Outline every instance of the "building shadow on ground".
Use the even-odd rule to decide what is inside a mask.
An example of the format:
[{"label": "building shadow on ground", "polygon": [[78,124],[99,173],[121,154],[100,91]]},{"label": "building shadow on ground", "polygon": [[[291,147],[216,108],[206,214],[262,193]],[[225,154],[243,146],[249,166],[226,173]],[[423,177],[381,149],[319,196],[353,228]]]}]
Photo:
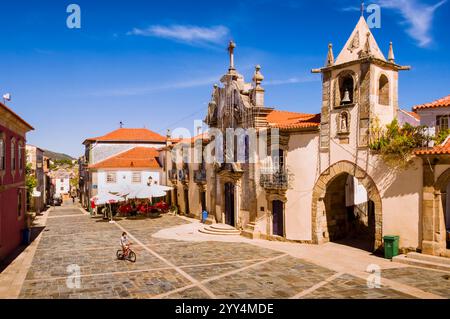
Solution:
[{"label": "building shadow on ground", "polygon": [[8,256],[4,259],[5,260],[0,261],[0,273],[1,273],[12,263],[13,263],[16,258],[34,241],[45,228],[45,226],[34,226],[31,228],[30,239],[30,243],[28,244],[23,244],[23,243],[18,247]]}]

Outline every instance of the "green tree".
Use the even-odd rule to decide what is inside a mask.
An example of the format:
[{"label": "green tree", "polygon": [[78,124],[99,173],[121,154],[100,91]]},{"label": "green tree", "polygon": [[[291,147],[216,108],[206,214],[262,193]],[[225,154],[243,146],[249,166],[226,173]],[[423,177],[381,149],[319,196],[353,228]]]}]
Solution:
[{"label": "green tree", "polygon": [[381,129],[376,125],[373,126],[371,130],[371,141],[369,145],[370,149],[379,152],[385,162],[389,165],[398,168],[406,168],[408,165],[415,149],[422,147],[427,144],[428,140],[424,126],[413,126],[406,122],[402,127],[395,118],[393,121]]},{"label": "green tree", "polygon": [[27,163],[26,168],[26,182],[25,180],[27,192],[27,207],[30,207],[32,199],[32,195],[33,191],[37,186],[37,180],[32,169],[32,165],[31,163]]},{"label": "green tree", "polygon": [[446,129],[448,130],[440,130],[438,134],[434,137],[434,141],[436,145],[439,145],[443,143],[450,134],[450,129]]}]

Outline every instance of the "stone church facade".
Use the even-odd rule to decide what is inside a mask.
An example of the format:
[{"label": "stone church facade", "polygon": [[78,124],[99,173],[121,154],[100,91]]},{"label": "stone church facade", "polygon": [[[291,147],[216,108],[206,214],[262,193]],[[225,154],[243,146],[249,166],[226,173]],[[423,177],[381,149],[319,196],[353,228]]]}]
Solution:
[{"label": "stone church facade", "polygon": [[[307,114],[276,110],[265,104],[264,78],[260,67],[256,66],[252,82],[248,84],[234,66],[234,43],[229,43],[230,65],[227,73],[220,79],[221,85],[214,86],[205,121],[210,131],[190,139],[169,138],[163,156],[168,184],[175,187],[170,200],[179,207],[180,212],[200,219],[202,210],[208,211],[210,222],[227,224],[240,230],[247,237],[318,244],[335,241],[374,251],[382,249],[384,235],[399,235],[401,251],[420,251],[436,255],[448,255],[446,247],[444,211],[440,202],[443,191],[450,180],[448,171],[450,162],[443,154],[433,165],[440,167],[434,170],[424,158],[433,154],[420,154],[412,159],[407,169],[395,170],[386,165],[380,156],[369,149],[371,127],[375,125],[383,127],[396,118],[399,111],[398,98],[399,72],[410,68],[396,64],[392,44],[388,45],[388,58],[384,56],[363,17],[361,17],[346,44],[336,59],[330,43],[325,67],[311,71],[322,75],[322,106],[319,114]],[[190,158],[195,158],[195,144],[203,152],[221,136],[225,157],[230,154],[225,137],[229,128],[255,131],[256,136],[268,136],[269,157],[261,156],[260,147],[250,147],[248,139],[236,143],[231,153],[243,150],[245,160],[228,162],[206,161],[200,154],[200,162],[191,162],[181,149],[174,151],[177,145],[189,146]],[[441,179],[438,172],[445,172]]]}]

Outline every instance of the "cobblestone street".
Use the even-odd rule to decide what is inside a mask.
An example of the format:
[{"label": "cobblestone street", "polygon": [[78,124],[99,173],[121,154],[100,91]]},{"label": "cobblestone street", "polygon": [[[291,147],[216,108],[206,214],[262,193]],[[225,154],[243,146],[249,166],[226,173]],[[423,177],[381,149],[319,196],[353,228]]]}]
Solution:
[{"label": "cobblestone street", "polygon": [[[450,282],[448,273],[411,267],[384,269],[381,276],[413,289],[411,295],[386,286],[379,288],[368,288],[365,280],[344,272],[337,272],[279,251],[246,243],[209,241],[191,242],[157,238],[151,235],[160,230],[189,223],[180,217],[165,215],[159,218],[130,220],[118,218],[114,225],[100,218],[92,218],[74,206],[62,206],[50,211],[46,225],[20,293],[19,298],[416,298],[414,291],[419,290],[444,298],[450,298]],[[119,238],[123,230],[128,232],[137,256],[136,263],[117,260],[115,255],[119,245]],[[67,287],[68,266],[74,264],[80,266],[80,287],[71,289]]]}]

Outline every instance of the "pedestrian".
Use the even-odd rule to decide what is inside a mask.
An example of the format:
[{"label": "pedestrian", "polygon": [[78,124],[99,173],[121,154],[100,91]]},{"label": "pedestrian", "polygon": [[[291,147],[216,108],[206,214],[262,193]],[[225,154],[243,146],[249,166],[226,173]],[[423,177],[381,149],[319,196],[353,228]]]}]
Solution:
[{"label": "pedestrian", "polygon": [[77,190],[74,188],[73,187],[71,191],[71,195],[73,203],[73,204],[75,203],[75,199],[77,196]]}]

